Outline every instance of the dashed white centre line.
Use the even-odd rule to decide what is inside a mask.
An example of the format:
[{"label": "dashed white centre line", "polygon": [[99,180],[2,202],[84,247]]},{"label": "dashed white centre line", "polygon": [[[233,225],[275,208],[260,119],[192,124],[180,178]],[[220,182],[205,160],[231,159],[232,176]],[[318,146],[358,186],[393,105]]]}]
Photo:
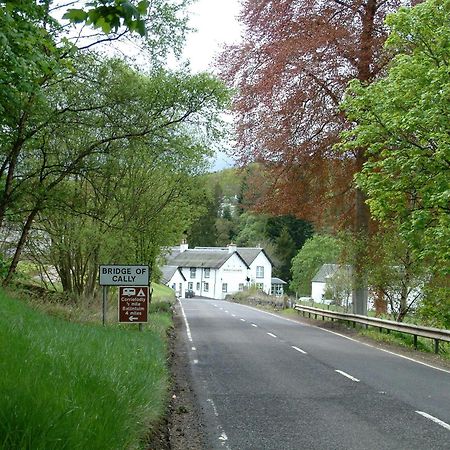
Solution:
[{"label": "dashed white centre line", "polygon": [[450,424],[447,423],[427,413],[420,411],[415,411],[415,412],[432,421],[438,424],[444,428],[448,430],[450,430]]},{"label": "dashed white centre line", "polygon": [[242,318],[240,319],[242,322],[246,322],[246,320]]},{"label": "dashed white centre line", "polygon": [[253,327],[257,327],[259,326],[253,323],[251,324]]},{"label": "dashed white centre line", "polygon": [[236,315],[234,314],[232,314],[232,317],[236,317]]},{"label": "dashed white centre line", "polygon": [[196,347],[193,346],[192,349],[192,351],[196,351]]},{"label": "dashed white centre line", "polygon": [[307,354],[307,352],[295,346],[292,346],[293,349],[303,354]]},{"label": "dashed white centre line", "polygon": [[229,311],[227,310],[225,310],[225,313],[229,313]]},{"label": "dashed white centre line", "polygon": [[347,373],[340,370],[336,370],[334,371],[348,378],[353,381],[358,382],[360,382],[360,380],[354,377]]},{"label": "dashed white centre line", "polygon": [[193,362],[194,364],[198,364],[198,360],[196,359],[194,359]]},{"label": "dashed white centre line", "polygon": [[278,337],[274,334],[269,332],[267,334],[272,337],[275,338],[276,338]]}]

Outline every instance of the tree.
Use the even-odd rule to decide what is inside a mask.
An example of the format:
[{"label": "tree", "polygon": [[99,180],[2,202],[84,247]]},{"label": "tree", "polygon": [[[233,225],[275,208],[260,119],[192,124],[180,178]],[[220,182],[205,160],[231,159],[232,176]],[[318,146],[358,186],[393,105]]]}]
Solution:
[{"label": "tree", "polygon": [[[92,57],[78,63],[85,64],[85,69],[49,89],[47,101],[50,111],[56,111],[29,139],[21,143],[20,156],[15,170],[18,175],[11,178],[12,194],[9,199],[11,218],[24,221],[18,245],[5,284],[10,281],[35,218],[51,204],[53,193],[58,193],[58,187],[62,182],[75,176],[86,177],[101,170],[106,159],[113,158],[120,167],[124,167],[124,156],[132,150],[138,159],[150,158],[155,163],[166,165],[175,180],[178,167],[184,167],[192,175],[198,174],[201,169],[206,150],[200,139],[207,140],[206,132],[200,135],[201,130],[215,131],[214,117],[226,100],[227,94],[221,83],[205,74],[191,76],[185,73],[171,74],[159,69],[150,75],[136,72],[120,61],[113,60],[98,64]],[[41,120],[42,111],[36,111],[34,118]],[[196,124],[196,139],[191,128]]]},{"label": "tree", "polygon": [[[263,179],[261,203],[267,211],[278,214],[290,214],[319,223],[335,226],[337,221],[365,236],[369,227],[369,215],[363,192],[352,184],[354,174],[360,171],[367,158],[364,147],[357,147],[340,156],[333,149],[341,131],[350,127],[339,107],[348,82],[354,78],[366,83],[372,82],[379,74],[386,62],[381,50],[387,32],[383,22],[386,14],[397,9],[400,4],[410,4],[399,0],[330,0],[319,2],[312,0],[293,1],[289,0],[250,0],[245,3],[241,17],[246,29],[243,43],[228,49],[220,60],[224,78],[237,89],[234,107],[237,117],[238,146],[235,151],[241,162],[256,161],[263,163],[270,176]],[[357,312],[361,313],[365,311],[361,294],[361,273],[357,266],[355,273],[355,284],[358,290]],[[270,188],[265,187],[270,179]]]},{"label": "tree", "polygon": [[363,146],[368,148],[369,159],[356,179],[359,186],[367,193],[369,206],[374,217],[386,226],[396,228],[404,244],[414,253],[413,257],[432,267],[435,273],[448,274],[450,254],[450,217],[448,180],[450,176],[450,149],[449,130],[450,116],[447,97],[444,93],[450,91],[449,70],[450,50],[448,39],[450,32],[450,2],[446,0],[432,0],[410,9],[402,9],[387,20],[391,33],[386,46],[395,56],[385,77],[369,86],[356,82],[351,84],[344,106],[349,116],[358,125],[345,135],[345,150]]},{"label": "tree", "polygon": [[327,235],[315,235],[308,240],[293,259],[291,271],[292,275],[292,280],[290,284],[290,289],[300,294],[311,295],[311,280],[323,264],[328,263],[336,263],[340,253],[340,245],[337,239]]}]

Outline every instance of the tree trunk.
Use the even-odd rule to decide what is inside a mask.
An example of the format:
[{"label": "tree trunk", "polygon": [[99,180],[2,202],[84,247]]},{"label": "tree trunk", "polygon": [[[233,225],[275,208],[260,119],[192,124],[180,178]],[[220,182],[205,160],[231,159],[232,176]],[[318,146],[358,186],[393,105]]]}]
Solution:
[{"label": "tree trunk", "polygon": [[10,282],[15,272],[30,231],[34,220],[40,209],[41,208],[36,208],[31,211],[28,217],[23,228],[13,259],[11,263],[6,277],[3,282],[3,286],[7,286]]}]

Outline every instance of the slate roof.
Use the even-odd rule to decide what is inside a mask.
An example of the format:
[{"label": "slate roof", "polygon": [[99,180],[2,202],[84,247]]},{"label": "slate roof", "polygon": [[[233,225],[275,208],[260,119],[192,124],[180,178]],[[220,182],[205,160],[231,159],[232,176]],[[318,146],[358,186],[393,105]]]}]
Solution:
[{"label": "slate roof", "polygon": [[314,277],[313,276],[312,282],[318,282],[325,283],[327,279],[333,277],[339,269],[340,270],[344,270],[348,272],[351,272],[351,266],[347,265],[331,264],[323,264]]},{"label": "slate roof", "polygon": [[[271,263],[273,265],[272,261],[270,259],[264,249],[255,247],[254,248],[250,247],[237,247],[236,249],[239,254],[248,266],[250,266],[259,254],[263,252],[264,254]],[[195,247],[195,250],[203,251],[208,252],[219,252],[228,253],[229,251],[228,247]]]},{"label": "slate roof", "polygon": [[[221,267],[234,253],[229,253],[228,251],[224,251],[220,249],[215,251],[214,250],[192,249],[168,257],[168,264],[173,266],[174,265],[181,267],[203,267],[217,269]],[[248,265],[238,252],[237,254],[247,267]]]},{"label": "slate roof", "polygon": [[[178,266],[168,265],[166,265],[161,268],[162,274],[162,281],[164,284],[168,283],[178,269]],[[180,274],[186,282],[186,279],[180,270]]]},{"label": "slate roof", "polygon": [[283,280],[279,278],[275,277],[274,277],[272,278],[271,279],[271,284],[281,284],[285,285],[288,283]]}]

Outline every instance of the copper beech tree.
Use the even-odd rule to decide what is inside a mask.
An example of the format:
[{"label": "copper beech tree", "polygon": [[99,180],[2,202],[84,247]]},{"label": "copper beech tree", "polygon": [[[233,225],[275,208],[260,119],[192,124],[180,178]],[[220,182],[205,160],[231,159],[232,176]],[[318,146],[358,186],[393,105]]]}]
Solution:
[{"label": "copper beech tree", "polygon": [[349,80],[356,78],[368,84],[382,72],[387,60],[382,49],[387,33],[384,21],[387,14],[415,2],[396,0],[245,0],[240,18],[244,26],[243,42],[225,49],[218,62],[223,76],[236,90],[234,105],[237,140],[235,155],[243,165],[255,161],[261,163],[266,174],[253,182],[258,199],[259,208],[274,214],[293,214],[321,225],[340,225],[364,235],[368,232],[370,218],[363,193],[353,186],[353,175],[360,171],[366,159],[364,147],[347,154],[338,153],[333,147],[339,140],[339,133],[351,126],[339,107]]}]

